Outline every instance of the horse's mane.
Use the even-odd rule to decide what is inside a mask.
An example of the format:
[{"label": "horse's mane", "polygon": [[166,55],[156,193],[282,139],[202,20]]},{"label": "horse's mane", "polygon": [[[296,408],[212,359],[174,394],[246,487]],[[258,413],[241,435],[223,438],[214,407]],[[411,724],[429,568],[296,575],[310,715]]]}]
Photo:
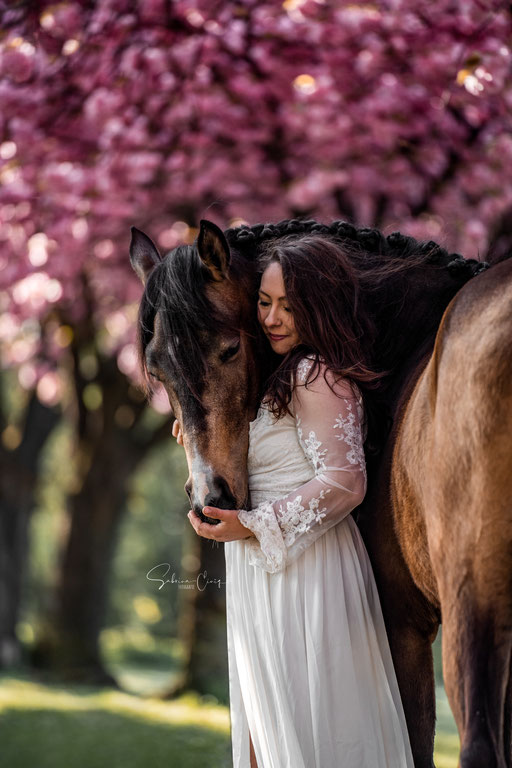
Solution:
[{"label": "horse's mane", "polygon": [[[325,224],[312,220],[291,219],[274,223],[258,224],[251,226],[245,225],[225,230],[225,235],[230,245],[251,260],[257,255],[257,248],[265,241],[291,235],[316,234],[328,237],[349,245],[360,267],[367,269],[377,266],[382,266],[388,261],[396,259],[410,260],[414,258],[415,264],[423,263],[446,267],[451,274],[470,277],[487,268],[489,264],[473,259],[466,259],[458,253],[450,253],[434,241],[423,242],[399,232],[394,232],[386,237],[380,230],[373,228],[359,228],[343,220],[338,220]],[[359,259],[353,246],[357,247],[361,253]]]}]

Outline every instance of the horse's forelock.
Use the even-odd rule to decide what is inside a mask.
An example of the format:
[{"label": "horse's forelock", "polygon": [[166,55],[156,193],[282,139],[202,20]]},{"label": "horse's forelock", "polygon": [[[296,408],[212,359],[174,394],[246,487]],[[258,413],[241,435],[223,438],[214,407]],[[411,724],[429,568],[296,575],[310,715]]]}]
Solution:
[{"label": "horse's forelock", "polygon": [[200,402],[207,368],[206,357],[208,350],[204,343],[213,326],[218,331],[230,331],[232,327],[229,316],[208,297],[209,274],[203,265],[196,248],[192,246],[180,246],[169,253],[166,257],[153,271],[148,279],[139,309],[139,335],[138,340],[139,354],[147,385],[150,390],[147,372],[145,354],[155,332],[156,315],[159,311],[166,352],[173,370],[186,384],[191,394]]}]

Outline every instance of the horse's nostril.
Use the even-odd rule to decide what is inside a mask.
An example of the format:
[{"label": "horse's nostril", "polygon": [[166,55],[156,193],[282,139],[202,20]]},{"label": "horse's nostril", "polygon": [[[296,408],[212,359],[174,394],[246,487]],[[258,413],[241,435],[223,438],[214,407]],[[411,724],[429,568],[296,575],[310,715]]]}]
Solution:
[{"label": "horse's nostril", "polygon": [[202,522],[206,522],[213,525],[217,525],[220,521],[218,519],[214,519],[204,515],[202,511],[202,507],[198,506],[199,505],[194,505],[194,510],[193,508],[194,513]]},{"label": "horse's nostril", "polygon": [[[229,485],[225,479],[221,476],[215,476],[215,491],[223,501],[222,508],[236,508],[235,499],[232,493]],[[229,506],[224,506],[226,504]]]},{"label": "horse's nostril", "polygon": [[192,486],[192,482],[193,481],[189,480],[185,483],[184,489],[190,499],[191,498]]},{"label": "horse's nostril", "polygon": [[216,476],[212,484],[210,493],[205,497],[205,506],[217,507],[223,509],[236,509],[236,501],[227,482],[220,476]]}]

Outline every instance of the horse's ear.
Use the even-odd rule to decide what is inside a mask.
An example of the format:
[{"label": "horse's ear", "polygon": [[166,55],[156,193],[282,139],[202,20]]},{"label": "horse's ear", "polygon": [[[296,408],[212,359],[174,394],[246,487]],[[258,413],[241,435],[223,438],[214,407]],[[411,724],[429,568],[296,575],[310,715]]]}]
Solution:
[{"label": "horse's ear", "polygon": [[215,281],[220,281],[224,280],[228,273],[230,261],[230,252],[228,244],[221,229],[211,222],[206,220],[201,220],[199,234],[197,240],[197,248],[203,264],[207,267]]},{"label": "horse's ear", "polygon": [[156,265],[160,263],[161,259],[160,255],[156,247],[152,241],[146,234],[134,227],[131,227],[130,260],[132,266],[144,285],[150,273]]}]

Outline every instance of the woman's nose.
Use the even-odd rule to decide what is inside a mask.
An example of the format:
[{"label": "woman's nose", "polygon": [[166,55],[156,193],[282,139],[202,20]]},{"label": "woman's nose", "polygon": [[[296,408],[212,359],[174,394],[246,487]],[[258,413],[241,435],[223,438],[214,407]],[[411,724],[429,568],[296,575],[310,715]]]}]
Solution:
[{"label": "woman's nose", "polygon": [[278,315],[277,308],[271,308],[271,309],[265,319],[265,324],[266,326],[270,326],[279,324],[280,321]]}]

